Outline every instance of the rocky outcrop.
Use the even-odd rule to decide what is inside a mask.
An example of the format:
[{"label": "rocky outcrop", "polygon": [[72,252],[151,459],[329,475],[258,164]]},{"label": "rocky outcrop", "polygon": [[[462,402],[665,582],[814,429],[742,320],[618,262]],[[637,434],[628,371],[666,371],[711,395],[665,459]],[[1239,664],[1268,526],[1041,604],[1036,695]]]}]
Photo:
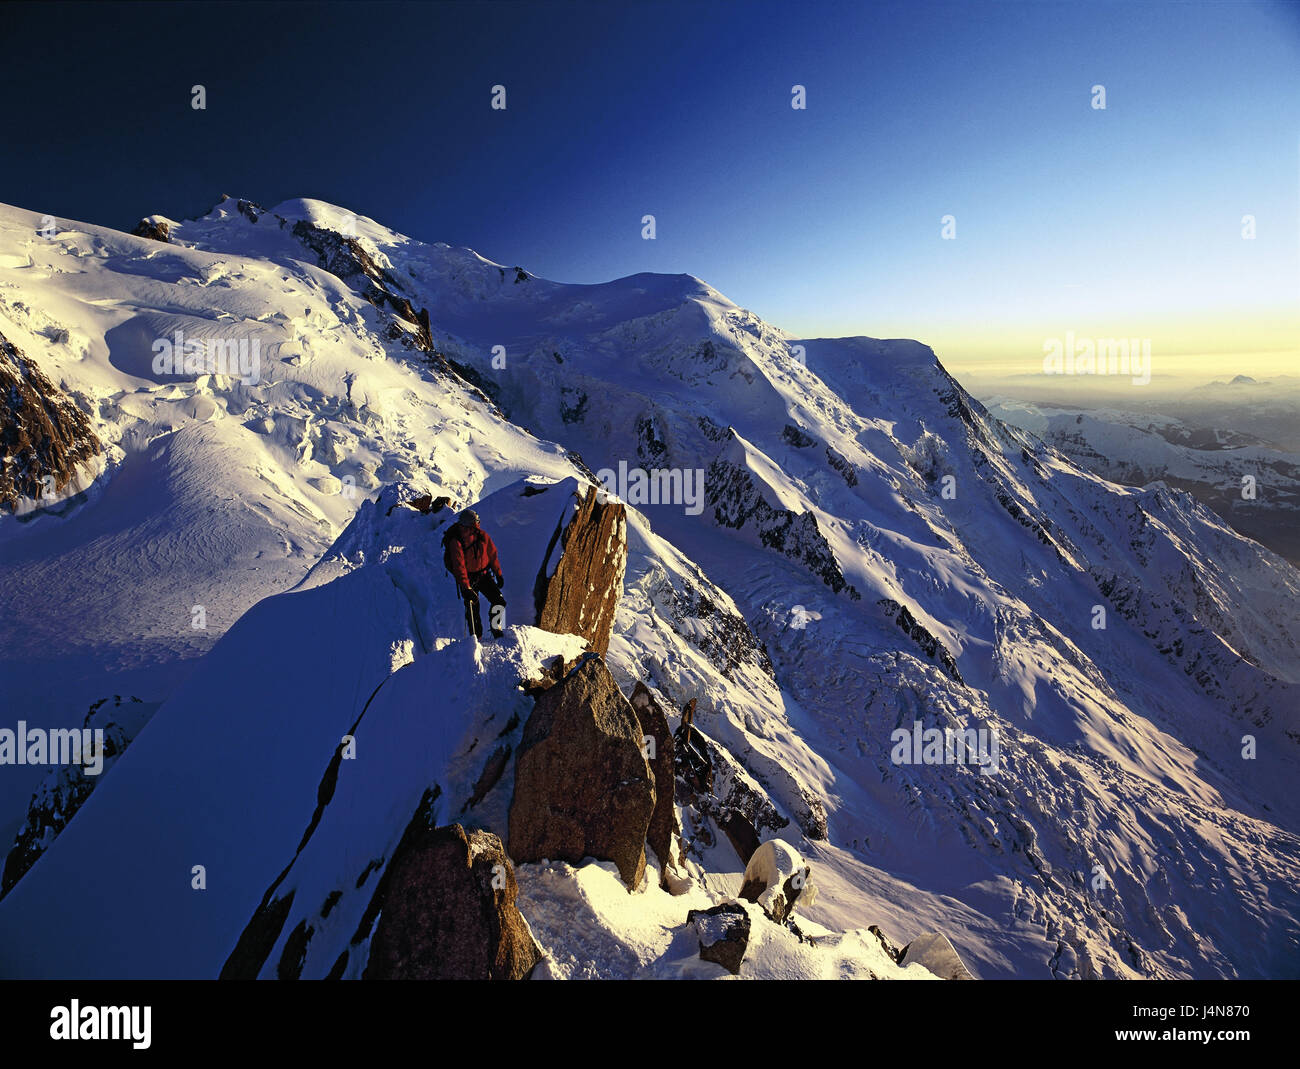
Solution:
[{"label": "rocky outcrop", "polygon": [[887,617],[895,622],[900,629],[911,638],[930,660],[938,664],[947,676],[958,683],[964,683],[955,661],[951,654],[928,629],[918,622],[907,607],[891,599],[880,599],[877,603]]},{"label": "rocky outcrop", "polygon": [[669,446],[665,435],[663,418],[652,414],[647,414],[637,419],[635,426],[637,437],[637,457],[640,463],[647,468],[667,465],[669,461]]},{"label": "rocky outcrop", "polygon": [[377,304],[387,295],[387,277],[384,270],[357,239],[305,220],[293,223],[291,232],[295,238],[316,256],[318,266],[339,278],[352,284],[371,302]]},{"label": "rocky outcrop", "polygon": [[[236,210],[253,224],[257,223],[260,217],[266,213],[266,209],[255,203],[245,199],[239,198],[236,203]],[[229,199],[228,196],[222,199]]]},{"label": "rocky outcrop", "polygon": [[741,898],[759,905],[774,923],[791,926],[795,903],[800,901],[809,906],[816,900],[816,888],[810,883],[811,869],[795,850],[782,840],[767,840],[758,848],[748,862],[742,879]]},{"label": "rocky outcrop", "polygon": [[[294,223],[291,232],[298,241],[315,255],[318,266],[351,285],[376,308],[382,309],[386,304],[392,311],[396,320],[389,324],[384,336],[388,341],[399,341],[407,347],[438,356],[433,365],[444,371],[451,370],[445,358],[435,351],[427,309],[416,309],[408,298],[400,293],[397,281],[391,273],[379,264],[358,239],[304,220]],[[240,201],[241,213],[245,202]],[[249,218],[256,223],[256,215]]]},{"label": "rocky outcrop", "polygon": [[655,608],[668,627],[695,646],[728,681],[736,682],[747,666],[761,672],[775,683],[775,674],[768,651],[740,614],[727,609],[720,599],[721,591],[714,587],[696,584],[684,575],[672,577],[661,570],[650,578],[645,587]]},{"label": "rocky outcrop", "polygon": [[693,724],[695,699],[683,709],[682,721],[675,735],[675,766],[678,796],[692,826],[688,848],[710,847],[714,841],[711,824],[726,834],[742,863],[748,863],[760,844],[762,830],[777,831],[790,824],[762,788],[726,750],[702,734]]},{"label": "rocky outcrop", "polygon": [[466,980],[508,980],[528,978],[542,955],[516,906],[517,888],[513,867],[498,837],[484,830],[470,832],[455,824],[419,833],[407,840],[390,864],[384,906],[371,944],[365,979]]},{"label": "rocky outcrop", "polygon": [[733,429],[727,444],[710,465],[705,478],[707,504],[711,507],[713,520],[719,527],[750,531],[760,545],[774,550],[800,564],[836,593],[845,592],[851,600],[859,600],[861,595],[847,579],[812,511],[796,512],[769,504],[745,461],[745,448]]},{"label": "rocky outcrop", "polygon": [[675,764],[677,775],[683,779],[689,791],[696,793],[710,793],[713,788],[713,767],[708,752],[706,741],[700,732],[692,725],[699,699],[693,698],[685,703],[681,712],[679,726],[675,734]]},{"label": "rocky outcrop", "polygon": [[15,510],[22,499],[38,501],[60,494],[77,476],[77,468],[101,454],[103,447],[88,418],[70,397],[52,383],[30,359],[0,333],[0,509]]},{"label": "rocky outcrop", "polygon": [[625,505],[614,501],[600,502],[594,489],[588,487],[569,523],[557,525],[534,585],[537,627],[560,634],[577,634],[587,639],[591,648],[602,656],[607,652],[617,607],[622,594],[627,558],[626,513]]},{"label": "rocky outcrop", "polygon": [[874,935],[881,947],[891,960],[897,963],[902,955],[903,951],[892,942],[879,926],[873,924],[867,929],[870,934]]},{"label": "rocky outcrop", "polygon": [[[1238,635],[1227,621],[1206,628],[1205,621],[1216,616],[1216,607],[1190,567],[1184,574],[1163,578],[1164,584],[1184,583],[1180,591],[1175,584],[1172,598],[1152,590],[1139,575],[1121,573],[1094,564],[1089,570],[1100,592],[1120,615],[1142,631],[1159,653],[1194,682],[1199,690],[1224,704],[1233,714],[1260,728],[1268,724],[1270,716],[1260,711],[1289,700],[1272,696],[1289,688],[1261,668],[1250,651],[1246,635]],[[1234,644],[1230,644],[1221,630],[1233,635]]]},{"label": "rocky outcrop", "polygon": [[695,930],[699,940],[699,955],[701,959],[721,965],[734,975],[738,974],[746,950],[751,928],[750,918],[744,907],[734,902],[726,902],[705,910],[689,910],[686,923]]},{"label": "rocky outcrop", "polygon": [[557,655],[543,665],[541,674],[537,677],[520,681],[519,686],[522,691],[535,699],[543,692],[563,681],[582,659],[582,655],[567,661],[563,656]]},{"label": "rocky outcrop", "polygon": [[[219,979],[251,980],[255,979],[277,941],[292,908],[295,894],[290,892],[285,896],[269,897],[259,905],[248,923],[242,931],[236,944],[219,973]],[[299,940],[305,945],[310,939],[311,929],[303,926]],[[293,978],[292,973],[282,965],[278,970],[278,978]]]},{"label": "rocky outcrop", "polygon": [[919,964],[941,979],[956,980],[971,980],[975,979],[963,963],[948,938],[937,931],[917,937],[903,949],[898,959],[900,965]]},{"label": "rocky outcrop", "polygon": [[799,428],[788,424],[783,427],[782,434],[782,440],[796,448],[807,448],[817,443],[816,439]]},{"label": "rocky outcrop", "polygon": [[644,848],[656,802],[655,779],[642,751],[642,731],[636,715],[599,656],[592,654],[582,658],[563,680],[541,693],[526,723],[516,756],[514,793],[509,812],[508,846],[517,861],[563,860],[576,865],[587,857],[614,861],[624,882],[631,890],[640,885],[646,865]]},{"label": "rocky outcrop", "polygon": [[630,703],[638,719],[648,762],[654,778],[656,800],[649,827],[647,839],[666,875],[667,868],[679,864],[675,848],[676,838],[680,833],[674,801],[675,793],[674,740],[665,714],[644,684],[638,681],[630,698]]},{"label": "rocky outcrop", "polygon": [[130,233],[133,235],[166,243],[170,243],[170,221],[161,216],[154,215],[143,218]]},{"label": "rocky outcrop", "polygon": [[[472,393],[476,393],[483,401],[504,415],[500,385],[482,373],[469,363],[461,361],[435,347],[430,353],[430,364],[435,367],[447,366],[465,382]],[[427,313],[421,309],[421,314],[427,321]]]},{"label": "rocky outcrop", "polygon": [[396,499],[389,506],[385,515],[391,515],[394,509],[400,506],[408,508],[425,515],[435,514],[451,504],[451,499],[443,494],[435,498],[430,494],[426,493],[409,499]]},{"label": "rocky outcrop", "polygon": [[414,348],[431,355],[435,351],[428,312],[425,308],[416,310],[409,299],[386,291],[384,299],[402,323],[391,323],[386,334],[389,340],[401,341],[409,348]]},{"label": "rocky outcrop", "polygon": [[825,452],[828,464],[841,475],[847,486],[852,487],[858,485],[858,478],[853,465],[841,454],[827,445]]}]

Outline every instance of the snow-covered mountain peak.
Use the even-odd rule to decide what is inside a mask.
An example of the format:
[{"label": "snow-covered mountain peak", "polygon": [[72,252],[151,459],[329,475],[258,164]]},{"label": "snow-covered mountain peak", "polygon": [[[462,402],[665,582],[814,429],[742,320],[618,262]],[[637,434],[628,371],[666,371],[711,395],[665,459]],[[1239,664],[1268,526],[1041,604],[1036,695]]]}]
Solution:
[{"label": "snow-covered mountain peak", "polygon": [[[427,695],[442,663],[479,696],[502,684],[490,665],[574,653],[564,641],[524,636],[516,654],[470,661],[435,538],[447,516],[388,510],[397,494],[481,505],[485,524],[503,533],[510,602],[528,602],[537,573],[511,526],[554,532],[560,487],[615,476],[626,511],[626,572],[605,662],[625,696],[642,683],[678,727],[688,706],[716,784],[684,808],[683,847],[711,901],[737,892],[752,839],[779,837],[811,863],[821,891],[807,918],[843,938],[875,921],[899,940],[944,929],[977,975],[1140,976],[1276,975],[1296,959],[1300,872],[1296,645],[1300,640],[1300,575],[1173,488],[1116,487],[988,413],[919,341],[790,337],[690,275],[635,274],[596,286],[555,283],[460,248],[417,241],[318,201],[290,201],[269,210],[228,198],[207,215],[144,238],[68,221],[47,239],[36,213],[0,207],[0,330],[91,423],[108,461],[86,493],[0,526],[4,693],[32,723],[81,722],[90,704],[119,691],[161,710],[139,737],[147,755],[185,742],[189,716],[221,717],[216,680],[259,676],[271,634],[292,633],[291,664],[240,715],[267,732],[303,677],[332,714],[309,759],[285,747],[296,804],[310,809],[322,762],[380,681],[401,678],[393,693]],[[212,961],[283,866],[302,825],[296,809],[241,873],[243,894],[189,965]],[[93,835],[73,820],[0,905],[0,935],[29,927],[46,873],[76,871]],[[157,369],[154,345],[177,336],[257,343],[256,374]],[[909,740],[942,728],[995,734],[998,765],[944,760]],[[563,895],[598,876],[536,871],[525,906],[563,938]],[[139,812],[168,805],[129,748],[106,781]],[[17,776],[3,799],[15,832],[37,776]],[[574,943],[569,974],[600,974],[618,955],[595,963]],[[387,707],[399,731],[420,732],[420,709]],[[325,895],[329,866],[303,873],[303,886]],[[662,930],[633,967],[658,969]],[[217,797],[238,756],[203,782]],[[394,814],[420,795],[414,769]],[[331,686],[328,671],[347,663],[348,687]]]}]

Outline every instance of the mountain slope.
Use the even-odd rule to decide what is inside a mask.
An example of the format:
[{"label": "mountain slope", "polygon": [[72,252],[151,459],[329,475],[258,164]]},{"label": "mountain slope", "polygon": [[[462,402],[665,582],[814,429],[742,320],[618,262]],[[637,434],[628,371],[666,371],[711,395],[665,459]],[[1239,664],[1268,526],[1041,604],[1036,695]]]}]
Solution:
[{"label": "mountain slope", "polygon": [[1086,410],[1039,407],[1003,398],[989,400],[999,418],[1034,433],[1089,471],[1116,482],[1140,486],[1157,480],[1190,493],[1242,533],[1261,542],[1295,564],[1300,560],[1297,515],[1300,505],[1300,457],[1242,432],[1193,425],[1186,420],[1164,415],[1106,409]]},{"label": "mountain slope", "polygon": [[[425,553],[424,536],[382,527],[336,535],[375,484],[405,480],[464,505],[531,475],[553,480],[638,468],[676,471],[676,501],[653,503],[628,488],[627,573],[607,661],[623,691],[642,680],[670,711],[695,697],[698,724],[779,834],[810,858],[824,891],[806,915],[829,931],[849,933],[877,921],[897,940],[943,928],[979,976],[1280,976],[1299,969],[1300,810],[1288,786],[1297,772],[1300,574],[1176,490],[1115,487],[988,414],[917,341],[790,338],[690,276],[633,276],[594,287],[557,284],[448,246],[422,244],[318,201],[292,201],[268,211],[227,200],[205,219],[169,225],[170,244],[75,225],[48,244],[22,233],[37,217],[11,208],[0,215],[8,267],[0,272],[0,328],[99,412],[97,432],[125,454],[74,511],[0,532],[0,587],[25,594],[2,669],[17,698],[35,705],[35,687],[18,679],[34,657],[75,669],[60,698],[68,713],[104,668],[139,662],[132,693],[167,702],[52,847],[0,906],[7,930],[87,845],[94,806],[160,724],[220,715],[181,680],[216,636],[186,634],[193,595],[176,605],[176,579],[197,573],[218,606],[211,632],[360,579],[355,554]],[[152,522],[178,551],[139,562],[131,574],[186,626],[152,623],[165,649],[153,665],[132,636],[148,613],[118,594],[91,656],[63,637],[33,593],[40,582],[61,583],[74,604],[140,547]],[[375,641],[366,678],[392,670],[391,646],[408,641],[418,666],[461,626],[437,589],[447,581],[420,569],[408,590],[379,587],[336,625]],[[262,380],[156,377],[146,356],[156,338],[231,324],[262,339]],[[997,731],[997,767],[897,761],[893,733],[923,727]],[[743,863],[725,838],[694,843],[701,888],[734,895]],[[239,663],[204,656],[191,680],[225,671],[260,680],[252,645]],[[295,761],[293,797],[310,800],[327,748]],[[302,671],[333,661],[298,644],[265,655]],[[47,324],[67,329],[73,354],[38,340]],[[296,583],[319,558],[300,590],[246,611],[259,596]],[[413,606],[444,613],[398,635]],[[283,814],[283,843],[306,824],[298,810]],[[254,878],[226,920],[246,922]],[[257,706],[277,710],[291,699],[268,687]],[[203,562],[218,530],[225,571]],[[241,504],[263,504],[238,536]],[[44,627],[40,651],[19,636]],[[1258,746],[1246,765],[1243,735]]]}]

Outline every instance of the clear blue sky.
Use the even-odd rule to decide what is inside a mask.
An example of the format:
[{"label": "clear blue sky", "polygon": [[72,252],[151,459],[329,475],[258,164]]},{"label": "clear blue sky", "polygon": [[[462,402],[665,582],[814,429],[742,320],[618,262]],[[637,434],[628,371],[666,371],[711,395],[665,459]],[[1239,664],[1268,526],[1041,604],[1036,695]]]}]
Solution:
[{"label": "clear blue sky", "polygon": [[[469,245],[489,257],[562,281],[597,281],[645,270],[694,273],[778,325],[799,333],[922,337],[960,363],[1058,328],[1192,336],[1186,346],[1268,347],[1300,323],[1300,12],[1295,5],[1248,3],[703,3],[570,3],[0,6],[0,31],[8,43],[0,90],[10,104],[0,201],[125,228],[155,210],[175,218],[205,212],[223,191],[269,204],[296,195],[335,201],[419,238]],[[208,110],[190,109],[191,84],[207,86]],[[506,111],[488,107],[493,84],[507,86]],[[793,84],[807,86],[807,111],[789,107]],[[956,216],[957,240],[940,240],[940,217]],[[1241,240],[1241,216],[1257,216],[1257,240]],[[642,241],[640,218],[656,215],[658,239]],[[1107,110],[1091,109],[1091,86],[1106,86]]]}]

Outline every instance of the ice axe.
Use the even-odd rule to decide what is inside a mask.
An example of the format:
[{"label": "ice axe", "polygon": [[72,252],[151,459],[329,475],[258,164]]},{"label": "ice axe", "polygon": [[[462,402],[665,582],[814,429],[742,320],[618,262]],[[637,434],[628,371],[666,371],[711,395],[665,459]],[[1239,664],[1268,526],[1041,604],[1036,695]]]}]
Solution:
[{"label": "ice axe", "polygon": [[466,637],[473,637],[473,630],[471,624],[469,603],[462,591],[459,582],[453,574],[452,578],[456,597],[458,601],[462,606],[464,619],[466,630]]}]

